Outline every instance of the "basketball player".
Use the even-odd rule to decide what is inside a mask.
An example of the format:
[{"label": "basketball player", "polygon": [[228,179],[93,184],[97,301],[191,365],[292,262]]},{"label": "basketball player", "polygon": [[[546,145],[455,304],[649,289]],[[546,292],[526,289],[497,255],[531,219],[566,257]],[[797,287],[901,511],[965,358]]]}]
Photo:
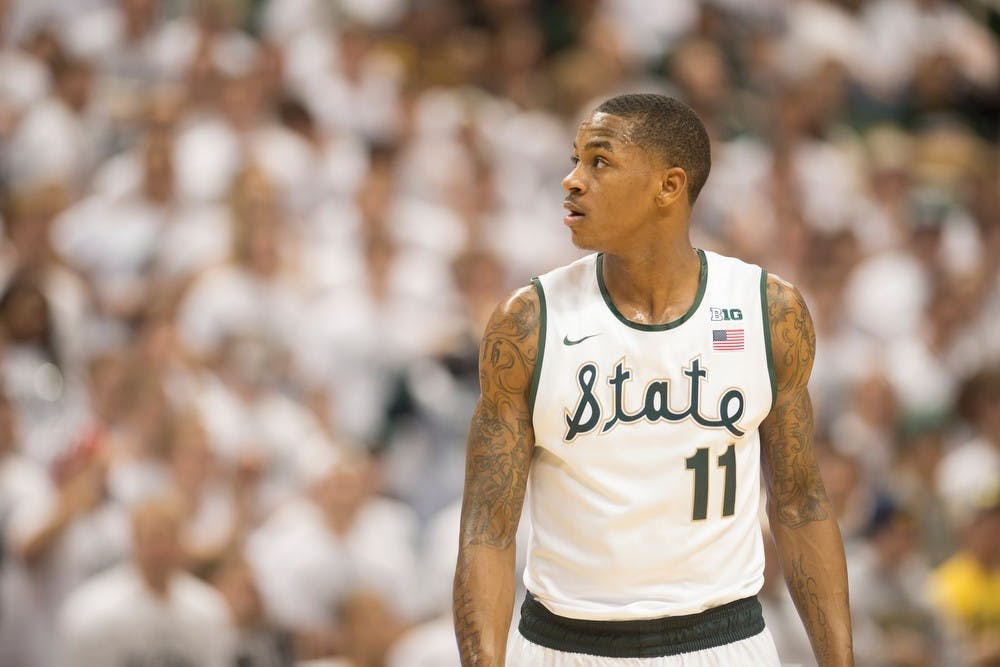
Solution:
[{"label": "basketball player", "polygon": [[[514,292],[495,311],[485,333],[480,355],[481,395],[470,427],[459,555],[454,594],[456,632],[464,666],[630,667],[776,666],[780,663],[756,599],[763,577],[763,550],[758,521],[759,478],[764,473],[770,526],[791,593],[821,666],[853,665],[845,562],[841,538],[820,478],[812,447],[812,411],[807,386],[816,346],[812,321],[797,289],[756,266],[691,247],[688,219],[710,169],[710,145],[703,124],[685,104],[659,95],[625,95],[605,101],[580,125],[573,148],[573,170],[565,177],[567,225],[577,246],[598,252],[533,280],[533,285]],[[524,582],[528,591],[517,631],[506,648],[514,595],[514,539],[529,480],[530,533]]]}]

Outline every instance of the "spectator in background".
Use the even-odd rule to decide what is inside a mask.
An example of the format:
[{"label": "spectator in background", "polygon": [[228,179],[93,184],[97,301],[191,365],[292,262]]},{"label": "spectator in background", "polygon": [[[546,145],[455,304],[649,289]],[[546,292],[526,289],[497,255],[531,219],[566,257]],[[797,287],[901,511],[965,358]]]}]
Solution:
[{"label": "spectator in background", "polygon": [[[243,537],[253,518],[256,498],[254,484],[260,472],[259,464],[249,457],[240,462],[233,471],[220,470],[210,448],[207,435],[196,414],[192,412],[171,417],[168,461],[170,476],[169,488],[174,494],[181,513],[183,545],[188,569],[200,575],[217,566],[229,554],[239,549]],[[233,480],[225,479],[225,473],[232,473]]]},{"label": "spectator in background", "polygon": [[834,443],[860,462],[868,475],[876,479],[884,477],[891,463],[895,433],[899,420],[895,394],[883,374],[873,368],[867,377],[860,377],[849,393],[851,402],[834,421],[832,435]]},{"label": "spectator in background", "polygon": [[9,138],[14,129],[19,123],[24,113],[31,107],[39,103],[47,95],[50,85],[50,75],[45,66],[11,39],[8,20],[11,13],[11,0],[0,0],[0,140]]},{"label": "spectator in background", "polygon": [[936,489],[946,502],[953,518],[960,520],[967,518],[970,509],[975,507],[1000,489],[1000,368],[985,369],[968,380],[957,405],[971,431],[965,439],[945,454],[936,470]]},{"label": "spectator in background", "polygon": [[344,646],[337,659],[332,663],[338,667],[383,667],[386,663],[386,658],[393,644],[403,632],[405,627],[398,612],[390,601],[388,595],[370,590],[360,589],[353,592],[337,606],[337,624],[341,628],[344,639]]},{"label": "spectator in background", "polygon": [[[386,667],[460,667],[460,658],[454,636],[454,628],[451,606],[451,592],[458,549],[458,529],[460,518],[460,502],[456,501],[437,513],[428,521],[420,551],[419,570],[421,588],[419,621],[405,630],[393,644],[386,658]],[[517,556],[519,563],[523,563],[526,555],[523,544]]]},{"label": "spectator in background", "polygon": [[844,537],[845,549],[850,549],[852,542],[860,538],[870,519],[876,503],[877,493],[860,462],[857,458],[817,442],[817,457],[825,487]]},{"label": "spectator in background", "polygon": [[21,458],[9,462],[19,467],[14,499],[7,518],[6,540],[10,550],[10,566],[24,585],[22,596],[15,604],[21,617],[31,619],[32,630],[16,640],[29,643],[31,653],[41,667],[59,667],[50,632],[61,604],[70,591],[121,560],[128,550],[127,519],[122,508],[107,498],[105,452],[96,434],[86,434],[47,469]]},{"label": "spectator in background", "polygon": [[186,347],[203,360],[220,352],[224,340],[238,338],[256,338],[280,350],[287,350],[296,325],[300,320],[298,294],[293,284],[290,262],[293,243],[282,243],[283,223],[276,191],[264,172],[253,165],[241,173],[234,187],[230,203],[232,232],[231,261],[202,273],[189,289],[180,305],[178,316],[181,337]]},{"label": "spectator in background", "polygon": [[[377,440],[384,448],[386,482],[390,491],[415,508],[422,518],[428,517],[453,501],[460,495],[464,474],[464,448],[460,445],[468,427],[456,418],[469,412],[478,397],[478,341],[485,329],[486,323],[506,284],[503,264],[487,250],[471,250],[455,260],[452,266],[460,299],[459,323],[454,340],[448,341],[439,354],[425,360],[399,377],[397,389],[388,406],[384,431]],[[437,481],[429,486],[425,480],[432,477]]]},{"label": "spectator in background", "polygon": [[[49,243],[49,236],[53,222],[71,201],[71,194],[63,184],[55,182],[49,184],[13,190],[4,200],[2,212],[5,228],[5,248],[0,264],[5,279],[9,280],[15,271],[31,269],[52,279],[53,274],[67,275],[53,261],[56,257]],[[65,280],[80,282],[78,278],[69,273],[69,278]],[[64,336],[63,345],[73,341],[67,341]],[[85,308],[81,303],[77,308]]]},{"label": "spectator in background", "polygon": [[887,499],[876,510],[866,531],[867,542],[849,555],[850,589],[856,660],[863,665],[892,665],[900,667],[931,667],[942,663],[943,653],[940,632],[926,593],[930,570],[925,560],[916,550],[916,523],[913,516]]},{"label": "spectator in background", "polygon": [[322,461],[339,443],[312,406],[304,404],[298,395],[287,393],[282,382],[284,363],[280,349],[256,338],[235,338],[225,341],[210,364],[193,370],[189,383],[181,385],[180,390],[185,391],[184,404],[198,412],[200,420],[208,433],[212,453],[222,467],[235,471],[245,467],[250,462],[259,462],[264,471],[256,501],[268,512],[301,495],[306,483],[316,473],[311,467],[316,460]]},{"label": "spectator in background", "polygon": [[957,280],[945,278],[937,284],[925,311],[923,329],[903,341],[886,355],[895,394],[898,398],[900,415],[905,420],[930,420],[939,418],[950,410],[956,399],[961,376],[969,370],[963,366],[961,345],[970,342],[962,339],[971,297],[969,288]]},{"label": "spectator in background", "polygon": [[[109,397],[111,412],[98,413],[101,418],[95,427],[104,434],[107,445],[109,464],[109,491],[112,498],[128,507],[163,490],[166,480],[164,461],[168,453],[170,407],[167,393],[162,385],[162,377],[144,369],[140,370],[130,365],[132,355],[126,355],[121,359],[109,358],[99,359],[95,366],[94,380],[112,384],[104,390],[114,393],[122,392],[119,400]],[[121,378],[100,376],[116,373],[113,366],[119,363],[124,365]]]},{"label": "spectator in background", "polygon": [[232,667],[232,630],[225,602],[214,589],[181,570],[180,514],[174,503],[152,498],[137,506],[132,515],[133,559],[87,582],[68,598],[61,613],[59,631],[64,664],[85,664],[91,667],[152,667],[166,664],[188,667]]},{"label": "spectator in background", "polygon": [[100,152],[99,131],[94,125],[101,122],[101,118],[90,115],[88,107],[95,73],[88,62],[58,57],[53,68],[53,92],[48,99],[25,110],[10,140],[10,145],[4,156],[5,169],[14,183],[30,186],[56,181],[66,182],[76,191],[82,191],[88,173],[102,156]]},{"label": "spectator in background", "polygon": [[[187,72],[185,114],[178,124],[174,156],[177,178],[176,182],[177,194],[182,202],[203,203],[220,200],[232,186],[241,166],[241,135],[222,112],[223,92],[226,88],[225,76],[220,72],[214,59],[218,37],[204,34]],[[239,120],[242,116],[234,107],[240,101],[233,99],[239,91],[237,83],[231,83],[230,108]]]},{"label": "spectator in background", "polygon": [[0,665],[46,665],[44,629],[47,627],[39,601],[35,599],[30,578],[21,563],[19,553],[23,539],[12,528],[11,518],[48,486],[47,473],[40,464],[26,457],[19,451],[20,440],[17,435],[16,410],[5,394],[0,393],[0,532],[0,618]]},{"label": "spectator in background", "polygon": [[290,632],[278,628],[269,622],[265,614],[252,570],[243,559],[235,555],[230,555],[217,568],[211,576],[211,581],[228,604],[231,620],[236,633],[234,656],[230,664],[234,667],[292,667],[295,659],[295,638]]},{"label": "spectator in background", "polygon": [[[149,137],[138,152],[141,160],[141,178],[136,191],[114,196],[100,194],[84,199],[64,212],[55,222],[50,237],[58,256],[83,277],[95,297],[93,326],[97,327],[105,347],[95,352],[126,344],[128,332],[121,329],[139,312],[152,288],[150,266],[156,261],[173,213],[173,193],[170,136],[154,134]],[[194,248],[189,248],[192,255],[198,251]]]},{"label": "spectator in background", "polygon": [[85,394],[81,382],[81,370],[71,352],[73,347],[65,342],[69,334],[59,328],[56,305],[51,293],[58,289],[58,281],[42,267],[28,266],[11,276],[0,299],[0,331],[4,344],[4,353],[0,363],[0,373],[6,390],[17,406],[25,453],[47,464],[63,453],[85,423]]},{"label": "spectator in background", "polygon": [[952,633],[961,647],[962,660],[971,665],[994,665],[1000,662],[1000,504],[995,497],[986,506],[977,510],[966,524],[960,550],[933,572],[930,589],[931,596],[936,606],[945,618],[947,630]]},{"label": "spectator in background", "polygon": [[894,466],[895,474],[888,485],[889,491],[893,496],[899,498],[902,506],[910,509],[915,523],[919,545],[918,553],[922,554],[932,566],[938,565],[953,552],[956,544],[956,532],[949,513],[949,508],[936,485],[935,475],[945,449],[944,421],[912,422],[902,428],[896,447]]},{"label": "spectator in background", "polygon": [[308,632],[318,632],[334,626],[334,612],[357,588],[368,588],[383,593],[399,615],[413,614],[418,604],[418,591],[413,584],[415,580],[417,519],[412,509],[399,502],[377,495],[377,461],[372,457],[344,452],[332,460],[315,462],[315,480],[307,495],[281,507],[247,539],[246,555],[258,578],[266,608],[279,623]]}]

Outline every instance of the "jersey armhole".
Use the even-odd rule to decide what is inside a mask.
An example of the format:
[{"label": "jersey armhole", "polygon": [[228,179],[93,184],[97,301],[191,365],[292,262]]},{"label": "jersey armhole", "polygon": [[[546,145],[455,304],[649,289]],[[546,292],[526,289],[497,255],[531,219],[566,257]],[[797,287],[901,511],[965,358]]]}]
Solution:
[{"label": "jersey armhole", "polygon": [[529,410],[533,418],[536,395],[540,378],[545,349],[547,326],[547,314],[546,301],[543,287],[538,277],[534,277],[531,281],[535,288],[539,299],[539,332],[538,337],[536,359],[529,392]]},{"label": "jersey armhole", "polygon": [[767,285],[768,271],[761,269],[760,288],[761,307],[763,327],[763,337],[765,348],[766,360],[772,396],[771,407],[769,410],[773,408],[776,402],[777,396],[776,374],[774,364],[767,297]]}]

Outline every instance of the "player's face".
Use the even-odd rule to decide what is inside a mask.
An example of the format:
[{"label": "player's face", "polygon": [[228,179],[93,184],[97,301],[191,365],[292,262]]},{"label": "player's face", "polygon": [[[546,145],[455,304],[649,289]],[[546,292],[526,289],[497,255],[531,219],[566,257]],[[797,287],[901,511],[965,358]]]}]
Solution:
[{"label": "player's face", "polygon": [[659,166],[646,150],[630,139],[631,123],[620,117],[603,113],[596,113],[580,125],[573,147],[573,169],[561,182],[567,193],[564,205],[567,210],[564,222],[571,230],[574,244],[581,248],[609,252],[616,252],[635,240],[637,232],[657,218],[656,199],[661,187]]}]

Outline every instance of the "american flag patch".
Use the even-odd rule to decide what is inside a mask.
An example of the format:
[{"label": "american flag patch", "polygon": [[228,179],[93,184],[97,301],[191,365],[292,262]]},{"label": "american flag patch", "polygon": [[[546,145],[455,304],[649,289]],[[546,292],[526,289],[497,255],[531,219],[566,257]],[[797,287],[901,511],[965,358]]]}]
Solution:
[{"label": "american flag patch", "polygon": [[720,351],[744,350],[744,329],[731,329],[729,330],[713,330],[712,337],[713,350]]}]

